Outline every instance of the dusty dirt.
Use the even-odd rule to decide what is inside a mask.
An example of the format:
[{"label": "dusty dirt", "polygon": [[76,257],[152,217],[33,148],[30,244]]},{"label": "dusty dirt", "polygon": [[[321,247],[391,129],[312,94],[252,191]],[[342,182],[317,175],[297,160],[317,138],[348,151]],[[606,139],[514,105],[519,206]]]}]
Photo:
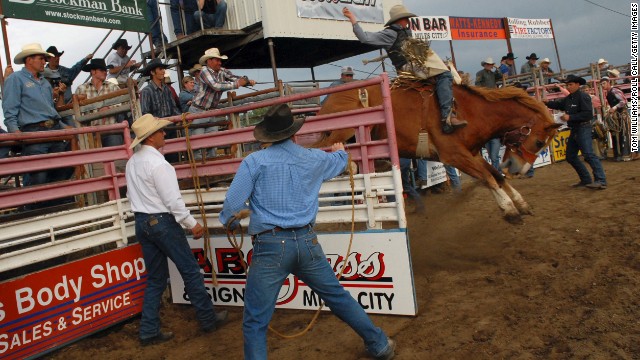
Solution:
[{"label": "dusty dirt", "polygon": [[[568,164],[561,163],[536,170],[535,178],[512,180],[513,184],[534,208],[535,216],[525,217],[525,225],[511,225],[503,221],[490,193],[470,179],[464,178],[462,194],[424,195],[428,214],[409,214],[409,228],[419,313],[416,317],[372,316],[373,320],[398,342],[396,359],[640,359],[640,226],[638,202],[640,198],[640,161],[622,163],[604,162],[610,187],[603,191],[570,188],[578,178]],[[230,307],[230,321],[219,331],[207,335],[199,333],[192,309],[188,306],[166,304],[162,311],[165,328],[177,334],[174,340],[154,347],[140,348],[137,339],[137,318],[115,329],[81,341],[47,356],[51,359],[242,359],[241,308]],[[360,338],[332,314],[321,314],[318,324],[304,337],[286,341],[269,335],[270,359],[366,359]],[[311,312],[277,311],[272,323],[276,328],[291,332],[303,328],[311,317]]]}]

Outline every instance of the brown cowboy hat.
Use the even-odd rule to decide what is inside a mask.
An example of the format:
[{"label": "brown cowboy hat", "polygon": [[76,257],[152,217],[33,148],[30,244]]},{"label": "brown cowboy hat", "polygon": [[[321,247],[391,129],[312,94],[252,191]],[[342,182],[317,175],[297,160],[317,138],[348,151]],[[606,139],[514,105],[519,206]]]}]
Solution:
[{"label": "brown cowboy hat", "polygon": [[405,6],[401,5],[396,5],[391,8],[389,13],[390,17],[389,21],[385,24],[385,26],[389,26],[398,20],[405,18],[418,17],[415,14],[408,11]]},{"label": "brown cowboy hat", "polygon": [[291,110],[287,104],[278,104],[269,108],[264,117],[263,121],[256,125],[254,129],[254,136],[256,140],[265,143],[275,142],[286,139],[292,136],[301,128],[306,119],[302,118],[294,119]]}]

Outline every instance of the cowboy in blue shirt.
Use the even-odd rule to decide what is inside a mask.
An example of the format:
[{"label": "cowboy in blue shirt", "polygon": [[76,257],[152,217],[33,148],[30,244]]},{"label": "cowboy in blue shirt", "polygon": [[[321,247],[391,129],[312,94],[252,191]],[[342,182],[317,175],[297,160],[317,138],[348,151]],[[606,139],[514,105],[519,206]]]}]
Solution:
[{"label": "cowboy in blue shirt", "polygon": [[[253,240],[253,256],[247,277],[243,326],[245,359],[267,359],[267,344],[266,331],[274,310],[278,293],[284,280],[291,273],[297,276],[315,291],[337,316],[353,328],[363,339],[368,352],[378,359],[390,359],[394,356],[395,342],[387,338],[384,332],[373,324],[362,308],[340,284],[329,264],[313,229],[318,209],[318,195],[322,182],[341,174],[347,165],[347,154],[342,143],[333,144],[331,154],[317,149],[306,149],[294,143],[291,138],[303,125],[304,119],[294,119],[290,109],[285,103],[270,108],[261,123],[254,128],[254,135],[257,140],[273,144],[265,149],[251,154],[243,160],[229,189],[219,219],[231,233],[239,224],[235,214],[247,207],[252,212],[248,231]],[[249,199],[249,206],[244,205]]]}]

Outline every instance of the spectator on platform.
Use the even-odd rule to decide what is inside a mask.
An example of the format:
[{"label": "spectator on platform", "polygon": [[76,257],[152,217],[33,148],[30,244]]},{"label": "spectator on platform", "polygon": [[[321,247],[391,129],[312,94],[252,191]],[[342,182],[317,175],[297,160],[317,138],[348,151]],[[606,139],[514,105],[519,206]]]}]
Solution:
[{"label": "spectator on platform", "polygon": [[514,60],[517,59],[512,52],[510,52],[504,57],[504,62],[500,65],[499,69],[503,76],[504,77],[517,75],[517,71],[515,67],[515,63]]},{"label": "spectator on platform", "polygon": [[[335,81],[334,81],[328,86],[331,87],[337,86],[353,81],[354,79],[354,72],[352,67],[350,66],[345,66],[341,68],[341,74],[339,79]],[[323,105],[329,95],[328,95],[321,101],[321,105]]]},{"label": "spectator on platform", "polygon": [[[165,44],[168,42],[167,38],[162,31],[161,20],[159,15],[158,2],[157,0],[146,0],[147,8],[147,19],[151,27],[151,34],[152,40],[154,47],[159,48],[163,47],[163,40]],[[107,64],[109,64],[109,58],[107,58]]]},{"label": "spectator on platform", "polygon": [[148,114],[136,119],[132,127],[136,136],[130,147],[143,144],[127,162],[126,170],[127,193],[135,219],[135,236],[141,246],[148,276],[146,281],[139,332],[139,337],[142,347],[167,341],[173,338],[173,333],[161,331],[160,314],[162,295],[167,285],[169,271],[167,258],[171,259],[177,268],[183,280],[186,294],[195,310],[200,327],[205,333],[215,331],[228,317],[227,311],[216,312],[205,285],[200,268],[188,243],[182,226],[190,230],[195,240],[203,236],[204,230],[187,209],[181,195],[175,170],[164,158],[158,150],[164,146],[165,142],[164,128],[172,122],[155,118]]},{"label": "spectator on platform", "polygon": [[[83,66],[82,70],[90,73],[91,77],[89,81],[81,85],[77,88],[75,93],[82,99],[86,98],[89,99],[108,94],[120,90],[118,85],[106,81],[107,71],[107,67],[104,59],[95,58],[88,64]],[[101,134],[101,143],[103,147],[122,145],[124,141],[122,134]],[[108,116],[100,119],[92,120],[90,126],[110,125],[118,123],[118,119],[124,119],[124,116],[117,117],[115,116]],[[89,113],[91,113],[108,110],[109,106],[94,110]]]},{"label": "spectator on platform", "polygon": [[183,85],[183,90],[180,92],[179,97],[180,109],[184,112],[188,112],[188,110],[196,93],[194,92],[195,83],[194,78],[190,76],[185,76],[182,81]]},{"label": "spectator on platform", "polygon": [[213,28],[217,29],[221,29],[224,25],[226,19],[227,5],[225,0],[197,0],[198,4],[198,10],[195,11],[193,15],[195,23],[196,29],[201,29],[201,27],[205,29]]},{"label": "spectator on platform", "polygon": [[[170,8],[171,18],[177,40],[180,39],[187,35],[192,33],[199,29],[199,24],[196,25],[194,14],[198,9],[197,0],[170,0]],[[184,15],[185,28],[183,30],[181,11]]]},{"label": "spectator on platform", "polygon": [[116,51],[109,55],[106,60],[108,71],[107,79],[116,78],[121,88],[126,86],[127,79],[134,70],[138,68],[141,64],[130,58],[127,53],[131,48],[126,39],[119,39],[112,45],[112,49]]},{"label": "spectator on platform", "polygon": [[55,46],[50,46],[46,51],[54,56],[47,59],[48,63],[45,68],[49,69],[54,73],[59,73],[61,80],[66,86],[66,89],[64,95],[64,102],[65,104],[70,102],[72,97],[72,84],[81,71],[83,66],[93,57],[93,54],[89,54],[75,64],[70,68],[65,67],[60,65],[60,58],[64,53],[64,51],[59,52]]},{"label": "spectator on platform", "polygon": [[[609,116],[613,118],[612,120],[622,126],[622,116],[627,110],[627,101],[623,92],[618,88],[612,86],[612,80],[608,77],[604,76],[600,81],[603,91],[603,95],[608,106],[607,113],[603,116]],[[623,156],[630,156],[629,141],[626,132],[620,131],[614,131],[610,130],[612,142],[614,161],[623,161]]]},{"label": "spectator on platform", "polygon": [[199,91],[201,82],[200,79],[200,75],[202,68],[202,64],[201,66],[199,63],[194,65],[190,70],[189,68],[189,74],[193,77],[194,81],[194,94],[197,94]]},{"label": "spectator on platform", "polygon": [[[493,89],[497,88],[498,83],[502,77],[502,74],[498,68],[494,70],[495,66],[494,60],[490,57],[480,63],[483,69],[477,72],[476,75],[475,85],[478,86]],[[485,145],[488,154],[491,161],[491,165],[499,171],[500,171],[500,163],[499,152],[501,145],[501,141],[499,137],[489,140]]]},{"label": "spectator on platform", "polygon": [[544,58],[539,62],[540,70],[540,71],[542,75],[542,84],[551,84],[553,79],[552,76],[554,72],[550,67],[550,62],[549,58]]},{"label": "spectator on platform", "polygon": [[227,193],[219,219],[229,234],[239,226],[239,213],[243,210],[250,209],[250,220],[247,233],[251,235],[254,243],[252,261],[248,271],[244,301],[244,312],[243,325],[245,359],[267,359],[267,329],[275,308],[277,297],[283,281],[292,273],[306,283],[337,316],[351,327],[364,341],[367,352],[377,359],[393,359],[395,344],[380,328],[375,326],[359,304],[340,284],[324,253],[313,228],[319,208],[318,192],[323,182],[341,174],[347,166],[347,154],[342,143],[333,144],[329,153],[316,149],[306,149],[292,142],[292,137],[304,124],[304,119],[295,119],[286,104],[279,104],[268,109],[263,121],[254,127],[255,140],[273,145],[249,155],[242,161]]},{"label": "spectator on platform", "polygon": [[174,83],[171,78],[169,74],[165,72],[164,79],[165,83],[170,90],[172,94],[172,98],[174,101],[179,110],[181,110],[180,107],[180,103],[178,95],[176,91],[173,87],[172,84]]},{"label": "spectator on platform", "polygon": [[598,69],[600,70],[600,75],[605,77],[607,69],[609,69],[609,64],[607,60],[603,58],[600,58],[597,62]]},{"label": "spectator on platform", "polygon": [[[172,93],[169,87],[165,82],[165,73],[166,65],[156,58],[150,61],[142,71],[142,76],[148,76],[150,78],[146,86],[140,91],[140,105],[142,114],[150,114],[157,118],[161,118],[180,115],[181,113],[172,97]],[[169,140],[177,137],[177,131],[173,129],[165,131]],[[169,162],[177,162],[178,158],[177,154],[169,154],[165,156]]]},{"label": "spectator on platform", "polygon": [[[25,64],[21,70],[10,75],[6,80],[4,86],[2,106],[4,115],[4,122],[8,131],[12,133],[46,131],[63,129],[61,119],[54,106],[54,99],[64,96],[66,86],[62,81],[58,87],[52,88],[49,82],[40,75],[45,69],[46,58],[54,56],[43,50],[40,44],[32,43],[24,46],[14,59],[14,64]],[[48,183],[61,180],[67,180],[71,175],[74,169],[63,168],[30,173],[24,179],[24,184],[28,186]],[[23,156],[62,152],[68,150],[68,143],[64,141],[52,141],[43,143],[23,144],[22,151]]]},{"label": "spectator on platform", "polygon": [[[222,66],[222,60],[229,58],[225,55],[221,55],[217,48],[211,48],[206,50],[204,55],[199,59],[199,63],[203,66],[200,75],[201,84],[197,94],[192,101],[189,111],[192,114],[204,112],[216,108],[224,91],[236,89],[243,86],[250,85],[255,85],[255,81],[247,78],[234,75],[232,72]],[[192,135],[214,132],[218,131],[218,126],[211,126],[207,128],[194,128],[191,132]],[[192,125],[212,123],[214,118],[202,118],[193,121]],[[212,148],[207,151],[207,157],[212,158],[216,156],[216,149]],[[201,152],[195,154],[197,160],[202,158]]]},{"label": "spectator on platform", "polygon": [[[520,74],[522,75],[527,74],[531,74],[532,78],[533,76],[533,72],[537,70],[537,60],[540,60],[539,59],[535,53],[532,53],[528,56],[526,56],[527,62],[524,63],[521,67]],[[522,83],[525,89],[536,84],[533,83],[533,77],[531,82],[526,81]]]},{"label": "spectator on platform", "polygon": [[[593,151],[592,142],[591,126],[592,114],[592,102],[590,96],[580,90],[580,86],[586,84],[586,80],[580,77],[573,75],[569,75],[565,81],[567,88],[570,93],[567,97],[561,99],[550,101],[547,99],[542,99],[550,109],[562,110],[566,113],[562,115],[561,120],[566,121],[571,132],[567,141],[566,158],[568,163],[575,169],[581,181],[573,185],[575,187],[587,187],[591,189],[606,189],[607,185],[605,172],[599,159]],[[593,172],[594,182],[587,169],[577,155],[580,150],[585,160],[590,166]]]}]

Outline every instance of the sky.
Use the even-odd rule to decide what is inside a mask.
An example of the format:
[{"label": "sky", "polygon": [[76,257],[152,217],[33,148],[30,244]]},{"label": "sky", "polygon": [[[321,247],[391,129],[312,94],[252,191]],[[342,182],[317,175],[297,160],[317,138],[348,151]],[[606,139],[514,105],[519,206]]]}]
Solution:
[{"label": "sky", "polygon": [[[511,0],[454,0],[446,1],[424,0],[404,0],[404,5],[411,11],[420,16],[505,17],[527,18],[534,19],[539,18],[552,20],[562,67],[568,70],[585,67],[603,57],[613,65],[621,65],[630,62],[630,18],[592,4],[598,4],[627,15],[630,11],[630,0],[537,0],[533,1]],[[8,19],[9,24],[7,32],[12,57],[19,52],[22,45],[38,41],[45,48],[52,44],[65,53],[61,59],[61,65],[69,67],[92,51],[109,30],[48,23]],[[458,69],[473,73],[481,69],[480,62],[489,56],[498,61],[507,51],[506,41],[501,40],[487,41],[454,41],[453,46]],[[526,61],[524,57],[534,52],[541,58],[548,57],[552,60],[551,69],[559,71],[552,39],[532,40],[512,39],[512,49],[517,57],[516,64],[518,68]],[[367,78],[370,72],[380,73],[376,64],[362,65],[361,60],[378,56],[377,52],[362,55],[314,68],[316,79],[327,80],[339,77],[339,66],[351,65],[356,69],[356,78]],[[277,72],[280,78],[286,81],[311,79],[310,69],[288,69]],[[273,78],[270,68],[241,72],[260,82],[271,82]],[[451,57],[448,41],[432,41],[432,48],[443,58]],[[74,88],[86,80],[87,76],[83,72],[74,83]],[[126,34],[130,44],[137,42],[138,34]],[[107,40],[106,44],[111,44],[119,34],[114,31]],[[6,66],[7,62],[2,44],[2,65]],[[104,46],[96,56],[103,56],[108,46]],[[21,66],[13,66],[17,71]]]}]

